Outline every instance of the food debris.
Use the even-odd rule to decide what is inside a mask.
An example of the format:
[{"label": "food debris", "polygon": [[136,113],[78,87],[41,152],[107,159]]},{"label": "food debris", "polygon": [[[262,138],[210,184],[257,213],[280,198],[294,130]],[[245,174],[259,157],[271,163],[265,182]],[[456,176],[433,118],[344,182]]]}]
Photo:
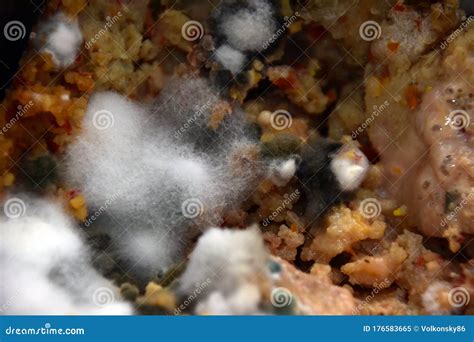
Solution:
[{"label": "food debris", "polygon": [[[12,77],[0,105],[0,200],[2,204],[0,256],[10,259],[1,270],[0,304],[10,314],[220,314],[229,315],[266,314],[353,315],[473,314],[474,300],[452,304],[452,291],[461,289],[466,298],[474,298],[473,242],[474,184],[473,114],[474,106],[474,26],[456,0],[441,0],[419,3],[408,1],[279,1],[264,0],[226,1],[214,4],[206,1],[51,1],[45,4],[16,73]],[[11,296],[22,300],[5,306]]]}]

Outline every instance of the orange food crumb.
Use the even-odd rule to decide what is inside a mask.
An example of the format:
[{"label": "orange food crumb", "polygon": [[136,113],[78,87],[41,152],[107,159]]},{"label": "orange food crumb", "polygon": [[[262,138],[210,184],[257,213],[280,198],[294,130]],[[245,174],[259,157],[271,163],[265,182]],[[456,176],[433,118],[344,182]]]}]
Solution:
[{"label": "orange food crumb", "polygon": [[390,51],[395,52],[397,51],[400,45],[400,43],[398,42],[394,42],[392,41],[388,43],[387,46]]},{"label": "orange food crumb", "polygon": [[416,85],[409,85],[406,91],[406,98],[408,106],[411,110],[412,110],[416,109],[420,102],[420,94],[418,89]]},{"label": "orange food crumb", "polygon": [[296,76],[293,72],[289,72],[288,76],[284,78],[283,77],[276,79],[273,83],[280,88],[284,90],[285,89],[293,89],[297,88],[297,85],[298,81]]},{"label": "orange food crumb", "polygon": [[75,218],[82,222],[85,221],[86,218],[88,214],[86,205],[84,197],[81,195],[77,195],[69,200],[69,204],[72,209],[72,212]]},{"label": "orange food crumb", "polygon": [[85,205],[85,200],[83,196],[82,195],[78,195],[70,200],[69,202],[72,208],[77,209],[79,209]]},{"label": "orange food crumb", "polygon": [[397,167],[393,167],[392,170],[393,173],[397,175],[401,175],[402,173],[402,172],[401,168]]}]

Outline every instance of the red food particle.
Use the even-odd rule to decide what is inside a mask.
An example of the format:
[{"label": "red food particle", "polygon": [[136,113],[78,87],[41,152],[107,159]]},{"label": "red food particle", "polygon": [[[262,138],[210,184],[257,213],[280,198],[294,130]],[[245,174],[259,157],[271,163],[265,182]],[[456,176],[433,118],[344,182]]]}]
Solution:
[{"label": "red food particle", "polygon": [[402,12],[406,10],[405,4],[404,6],[402,3],[398,3],[396,4],[395,4],[393,8],[395,11]]},{"label": "red food particle", "polygon": [[167,45],[168,40],[167,40],[165,36],[159,36],[158,40],[160,45]]},{"label": "red food particle", "polygon": [[69,191],[68,190],[67,195],[68,199],[72,199],[76,197],[81,193],[79,189],[73,189]]},{"label": "red food particle", "polygon": [[337,94],[335,90],[334,89],[330,89],[327,93],[326,95],[330,102],[334,102],[337,98]]},{"label": "red food particle", "polygon": [[295,89],[298,81],[295,74],[290,72],[288,76],[285,78],[279,78],[272,82],[276,85],[276,86],[283,90],[290,89]]},{"label": "red food particle", "polygon": [[66,120],[65,124],[64,124],[60,127],[62,128],[68,133],[66,134],[71,134],[72,130],[72,126],[69,120]]},{"label": "red food particle", "polygon": [[411,110],[412,110],[416,109],[420,101],[420,94],[416,85],[409,85],[406,91],[406,98],[408,106]]},{"label": "red food particle", "polygon": [[387,46],[390,51],[395,52],[397,51],[400,45],[400,43],[398,42],[394,42],[392,41],[388,43]]},{"label": "red food particle", "polygon": [[425,261],[423,257],[421,256],[415,261],[415,265],[419,267],[424,267],[425,265]]},{"label": "red food particle", "polygon": [[81,64],[83,62],[84,58],[83,54],[82,52],[78,54],[75,59],[75,64]]}]

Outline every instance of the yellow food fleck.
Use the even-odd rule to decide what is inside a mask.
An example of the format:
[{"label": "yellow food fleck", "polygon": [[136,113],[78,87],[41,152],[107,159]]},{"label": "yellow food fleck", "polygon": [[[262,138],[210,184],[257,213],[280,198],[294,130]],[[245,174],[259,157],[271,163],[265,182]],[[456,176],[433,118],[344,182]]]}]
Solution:
[{"label": "yellow food fleck", "polygon": [[402,205],[402,206],[398,208],[393,211],[393,215],[398,217],[401,216],[405,216],[407,213],[407,207],[404,205]]},{"label": "yellow food fleck", "polygon": [[176,299],[174,295],[166,289],[164,289],[159,285],[153,282],[151,282],[146,286],[144,299],[143,297],[141,301],[147,304],[162,307],[171,311],[176,307]]},{"label": "yellow food fleck", "polygon": [[382,85],[378,79],[374,76],[373,76],[368,79],[367,84],[366,90],[368,93],[369,94],[374,97],[378,97],[382,95],[383,91],[383,89]]},{"label": "yellow food fleck", "polygon": [[393,167],[392,170],[393,173],[397,175],[401,175],[402,173],[402,171],[400,167]]},{"label": "yellow food fleck", "polygon": [[85,205],[85,200],[83,196],[81,195],[79,195],[73,198],[69,201],[72,208],[77,209],[79,209]]},{"label": "yellow food fleck", "polygon": [[3,185],[6,187],[11,186],[13,183],[15,179],[15,176],[11,173],[6,173],[3,177]]}]

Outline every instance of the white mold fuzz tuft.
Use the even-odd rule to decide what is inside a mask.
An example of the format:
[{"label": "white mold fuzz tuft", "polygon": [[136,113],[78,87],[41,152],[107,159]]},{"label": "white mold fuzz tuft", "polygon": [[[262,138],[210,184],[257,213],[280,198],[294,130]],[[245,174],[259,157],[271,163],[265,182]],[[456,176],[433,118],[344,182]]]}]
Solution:
[{"label": "white mold fuzz tuft", "polygon": [[78,231],[79,227],[75,227],[70,218],[57,206],[45,200],[32,200],[23,195],[25,207],[24,214],[17,218],[0,217],[0,255],[3,262],[0,268],[0,305],[4,313],[12,315],[19,314],[52,315],[72,314],[83,315],[112,315],[133,314],[132,307],[119,298],[119,291],[111,282],[104,278],[92,268],[88,251]]},{"label": "white mold fuzz tuft", "polygon": [[59,67],[63,68],[72,64],[75,60],[83,40],[83,37],[78,23],[76,19],[71,19],[62,13],[58,13],[44,22],[39,24],[39,28],[37,33],[35,36],[36,44],[41,50],[49,53],[52,55],[54,63]]}]

